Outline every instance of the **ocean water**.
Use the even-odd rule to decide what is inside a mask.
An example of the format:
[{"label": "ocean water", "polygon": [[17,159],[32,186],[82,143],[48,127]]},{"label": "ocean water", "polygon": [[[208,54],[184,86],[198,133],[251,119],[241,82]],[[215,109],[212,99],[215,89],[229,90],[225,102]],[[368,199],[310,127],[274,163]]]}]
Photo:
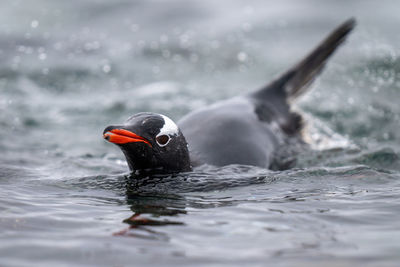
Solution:
[{"label": "ocean water", "polygon": [[[3,1],[0,13],[0,266],[322,266],[398,266],[400,259],[400,36],[398,32],[400,5],[397,1],[185,1],[181,0],[153,1],[53,1],[47,0],[29,1]],[[249,166],[201,167],[190,173],[137,180],[129,179],[127,166],[120,149],[102,140],[104,126],[123,121],[135,112],[148,111],[163,113],[176,120],[192,110],[260,87],[298,61],[335,27],[349,17],[356,17],[358,25],[347,41],[333,57],[310,91],[294,104],[309,122],[305,133],[316,150],[301,154],[294,169],[278,172]]]}]

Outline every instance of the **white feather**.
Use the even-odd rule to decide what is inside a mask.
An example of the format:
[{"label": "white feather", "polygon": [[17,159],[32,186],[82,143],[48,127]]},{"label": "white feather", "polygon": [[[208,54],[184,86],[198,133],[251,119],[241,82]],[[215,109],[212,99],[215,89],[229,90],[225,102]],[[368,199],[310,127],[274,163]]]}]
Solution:
[{"label": "white feather", "polygon": [[157,137],[162,135],[166,135],[170,136],[174,135],[178,135],[179,131],[179,129],[178,127],[171,119],[164,115],[160,114],[160,116],[164,119],[164,123],[165,122],[163,126],[160,130],[159,134],[157,134]]}]

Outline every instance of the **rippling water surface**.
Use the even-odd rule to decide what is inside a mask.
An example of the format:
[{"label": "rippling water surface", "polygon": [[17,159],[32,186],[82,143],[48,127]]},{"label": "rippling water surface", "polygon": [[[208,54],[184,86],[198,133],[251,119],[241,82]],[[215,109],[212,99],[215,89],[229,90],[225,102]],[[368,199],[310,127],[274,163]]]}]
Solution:
[{"label": "rippling water surface", "polygon": [[[396,266],[400,260],[400,126],[400,66],[399,3],[394,1],[179,1],[14,1],[3,3],[0,13],[0,266],[132,266],[155,265],[298,266],[355,266]],[[358,26],[347,42],[333,58],[310,92],[297,103],[309,122],[308,135],[317,150],[300,155],[295,169],[279,172],[247,166],[201,167],[192,172],[172,176],[137,179],[129,178],[123,155],[118,149],[102,140],[103,126],[123,121],[130,115],[140,111],[160,112],[176,119],[197,108],[257,88],[301,58],[338,24],[351,16],[357,17]]]}]

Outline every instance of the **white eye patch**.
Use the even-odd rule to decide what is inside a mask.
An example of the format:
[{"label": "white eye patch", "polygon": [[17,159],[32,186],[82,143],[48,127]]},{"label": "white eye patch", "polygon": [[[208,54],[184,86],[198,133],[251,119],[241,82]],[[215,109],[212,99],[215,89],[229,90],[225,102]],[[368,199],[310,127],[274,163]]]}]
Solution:
[{"label": "white eye patch", "polygon": [[160,115],[164,120],[164,124],[160,131],[157,135],[156,137],[158,137],[162,135],[166,135],[170,136],[174,135],[178,135],[179,131],[179,129],[177,125],[169,118],[167,116],[163,115],[160,114]]},{"label": "white eye patch", "polygon": [[171,139],[168,135],[159,135],[161,136],[157,136],[156,139],[157,144],[161,147],[163,147],[167,145]]}]

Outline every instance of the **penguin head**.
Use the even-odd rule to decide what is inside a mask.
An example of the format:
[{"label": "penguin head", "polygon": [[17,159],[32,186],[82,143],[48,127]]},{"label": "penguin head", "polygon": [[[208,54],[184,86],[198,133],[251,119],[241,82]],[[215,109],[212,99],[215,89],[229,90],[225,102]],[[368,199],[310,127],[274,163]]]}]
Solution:
[{"label": "penguin head", "polygon": [[171,119],[164,115],[152,113],[139,113],[132,116],[122,125],[114,125],[106,127],[103,133],[104,139],[119,146],[125,156],[130,169],[134,172],[167,173],[171,173],[187,171],[191,170],[189,154],[187,143],[183,135],[178,127]]}]

